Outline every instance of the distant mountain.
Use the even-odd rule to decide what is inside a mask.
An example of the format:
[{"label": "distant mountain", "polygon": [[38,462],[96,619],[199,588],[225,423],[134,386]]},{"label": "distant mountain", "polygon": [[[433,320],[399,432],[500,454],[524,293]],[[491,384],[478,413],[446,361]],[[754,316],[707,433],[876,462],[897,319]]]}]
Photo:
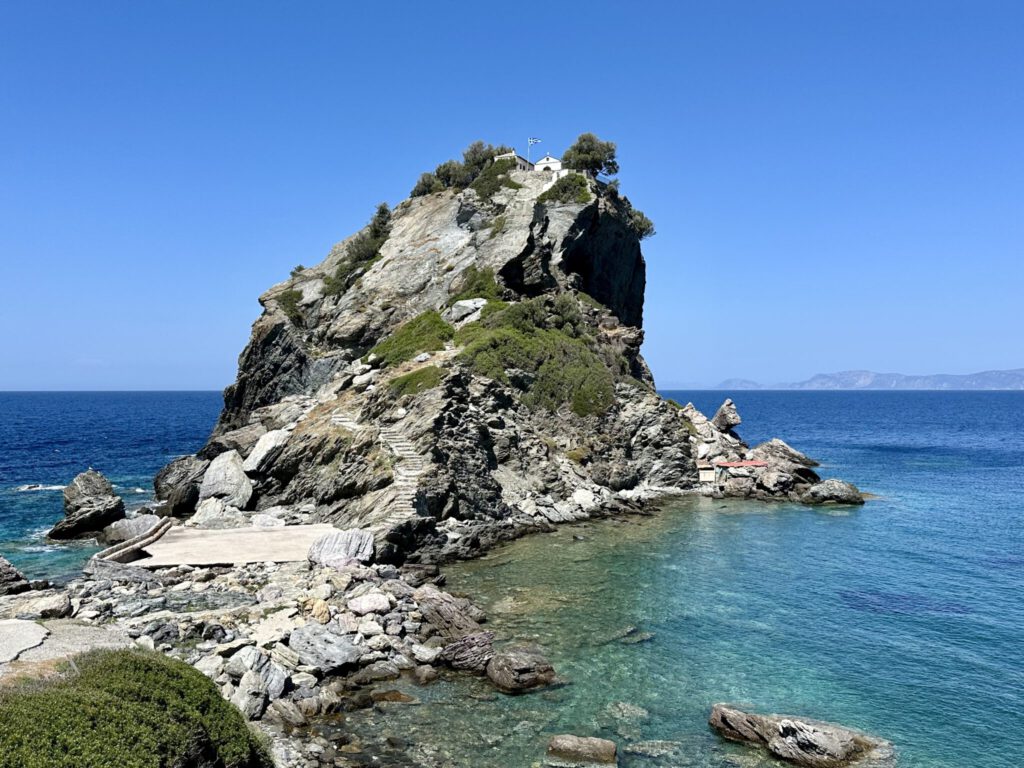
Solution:
[{"label": "distant mountain", "polygon": [[863,370],[858,370],[816,375],[806,381],[765,386],[746,379],[729,379],[719,384],[718,389],[750,390],[755,389],[817,390],[1024,390],[1024,368],[1010,370],[988,371],[963,375],[940,374],[926,375],[908,375],[896,373],[880,373]]},{"label": "distant mountain", "polygon": [[819,374],[806,381],[787,385],[783,388],[808,390],[1024,390],[1024,368],[1005,371],[988,371],[963,375],[940,374],[916,376],[893,373],[877,373],[869,371],[847,371],[830,374]]}]

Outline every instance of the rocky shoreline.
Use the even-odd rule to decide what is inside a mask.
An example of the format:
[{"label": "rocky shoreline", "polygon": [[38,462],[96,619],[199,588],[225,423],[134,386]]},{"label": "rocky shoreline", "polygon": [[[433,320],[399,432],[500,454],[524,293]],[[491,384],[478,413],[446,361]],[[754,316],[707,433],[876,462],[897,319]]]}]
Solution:
[{"label": "rocky shoreline", "polygon": [[[616,187],[582,177],[574,194],[560,198],[553,174],[518,171],[488,159],[471,185],[414,196],[392,210],[380,205],[367,228],[337,245],[319,266],[295,268],[289,280],[268,290],[215,431],[199,453],[174,460],[155,477],[155,507],[130,517],[106,480],[90,469],[65,489],[65,516],[50,533],[56,538],[97,537],[108,543],[134,539],[169,517],[173,529],[261,530],[328,522],[339,531],[315,543],[302,561],[145,568],[131,562],[91,561],[85,575],[58,589],[24,584],[0,561],[0,619],[40,623],[47,633],[37,645],[12,653],[0,676],[61,644],[67,621],[107,631],[107,640],[155,649],[194,665],[271,738],[280,765],[298,767],[382,765],[380,752],[351,741],[343,726],[346,711],[404,703],[392,682],[405,675],[426,686],[448,671],[483,676],[504,696],[557,684],[557,674],[539,649],[496,637],[471,601],[445,591],[439,564],[480,556],[502,542],[562,525],[611,515],[648,514],[666,496],[688,494],[820,504],[863,504],[855,486],[816,474],[816,462],[777,439],[750,448],[735,431],[742,419],[730,399],[711,417],[660,397],[640,352],[645,268],[637,213]],[[615,747],[566,734],[549,748],[549,765],[611,764]],[[392,765],[418,765],[395,748]]]}]

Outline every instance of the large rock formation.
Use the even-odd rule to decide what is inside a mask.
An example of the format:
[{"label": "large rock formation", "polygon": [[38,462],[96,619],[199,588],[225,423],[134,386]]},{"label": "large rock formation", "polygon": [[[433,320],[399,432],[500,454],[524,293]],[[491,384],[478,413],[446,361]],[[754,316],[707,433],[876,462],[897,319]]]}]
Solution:
[{"label": "large rock formation", "polygon": [[752,714],[721,704],[715,704],[708,721],[710,726],[726,739],[762,747],[779,759],[807,768],[841,768],[845,766],[880,767],[892,765],[893,751],[889,742],[839,725],[789,716]]},{"label": "large rock formation", "polygon": [[30,584],[20,572],[7,560],[0,555],[0,596],[20,593],[26,591],[30,588]]},{"label": "large rock formation", "polygon": [[55,539],[83,538],[95,535],[109,525],[125,517],[125,510],[123,500],[115,494],[109,481],[100,472],[90,469],[75,477],[65,489],[63,495],[65,518],[57,523],[47,535]]},{"label": "large rock formation", "polygon": [[[264,309],[241,356],[237,380],[225,392],[225,406],[213,436],[197,456],[177,460],[160,474],[157,491],[169,514],[188,515],[207,497],[258,513],[270,507],[374,535],[378,564],[472,556],[498,541],[560,523],[631,507],[658,494],[698,489],[697,461],[749,461],[749,449],[734,432],[740,417],[730,402],[710,421],[692,407],[681,408],[660,398],[641,354],[645,266],[628,201],[615,190],[589,182],[589,201],[562,203],[538,199],[554,183],[549,173],[513,171],[492,190],[442,191],[404,201],[392,213],[379,251],[366,252],[369,228],[334,247],[322,264],[300,270],[259,298]],[[722,495],[799,499],[820,479],[806,464],[770,447],[771,459],[710,491]]]}]

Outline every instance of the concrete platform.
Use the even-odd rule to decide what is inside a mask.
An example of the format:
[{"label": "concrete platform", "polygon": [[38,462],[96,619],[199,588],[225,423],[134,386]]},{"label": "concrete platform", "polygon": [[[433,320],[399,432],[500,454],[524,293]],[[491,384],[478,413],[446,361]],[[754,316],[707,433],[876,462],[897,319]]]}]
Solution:
[{"label": "concrete platform", "polygon": [[32,621],[12,619],[8,620],[0,620],[0,668],[5,664],[14,660],[27,650],[41,645],[49,633],[42,625]]},{"label": "concrete platform", "polygon": [[219,565],[237,565],[256,562],[298,562],[306,559],[310,545],[321,537],[339,531],[334,526],[326,524],[267,528],[200,529],[181,527],[172,528],[157,541],[143,548],[148,557],[130,562],[131,566],[150,568],[180,565],[204,566]]}]

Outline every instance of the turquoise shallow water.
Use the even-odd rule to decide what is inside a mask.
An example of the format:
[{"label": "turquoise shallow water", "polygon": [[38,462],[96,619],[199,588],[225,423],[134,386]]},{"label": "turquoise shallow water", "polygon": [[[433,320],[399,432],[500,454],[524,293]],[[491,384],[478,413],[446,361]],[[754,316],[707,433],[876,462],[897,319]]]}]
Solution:
[{"label": "turquoise shallow water", "polygon": [[[670,504],[655,518],[589,524],[515,542],[484,559],[449,568],[450,586],[477,598],[502,636],[541,643],[568,684],[556,690],[514,698],[489,695],[484,684],[457,679],[410,692],[434,706],[393,706],[386,715],[366,713],[352,722],[401,733],[437,764],[467,766],[529,766],[540,757],[547,735],[563,731],[612,737],[622,746],[650,739],[678,741],[677,755],[657,760],[626,753],[623,765],[721,766],[751,764],[751,754],[722,743],[704,725],[709,706],[716,701],[843,722],[893,740],[901,765],[910,768],[998,768],[1024,765],[1024,596],[1024,549],[1020,535],[1024,463],[1024,395],[1006,393],[758,393],[737,396],[748,437],[781,434],[830,465],[824,468],[880,495],[862,509],[842,510],[691,499]],[[642,707],[649,715],[625,722],[612,714],[616,701]],[[653,637],[641,644],[625,644],[614,636],[631,625]],[[710,412],[722,394],[681,395]]]}]

